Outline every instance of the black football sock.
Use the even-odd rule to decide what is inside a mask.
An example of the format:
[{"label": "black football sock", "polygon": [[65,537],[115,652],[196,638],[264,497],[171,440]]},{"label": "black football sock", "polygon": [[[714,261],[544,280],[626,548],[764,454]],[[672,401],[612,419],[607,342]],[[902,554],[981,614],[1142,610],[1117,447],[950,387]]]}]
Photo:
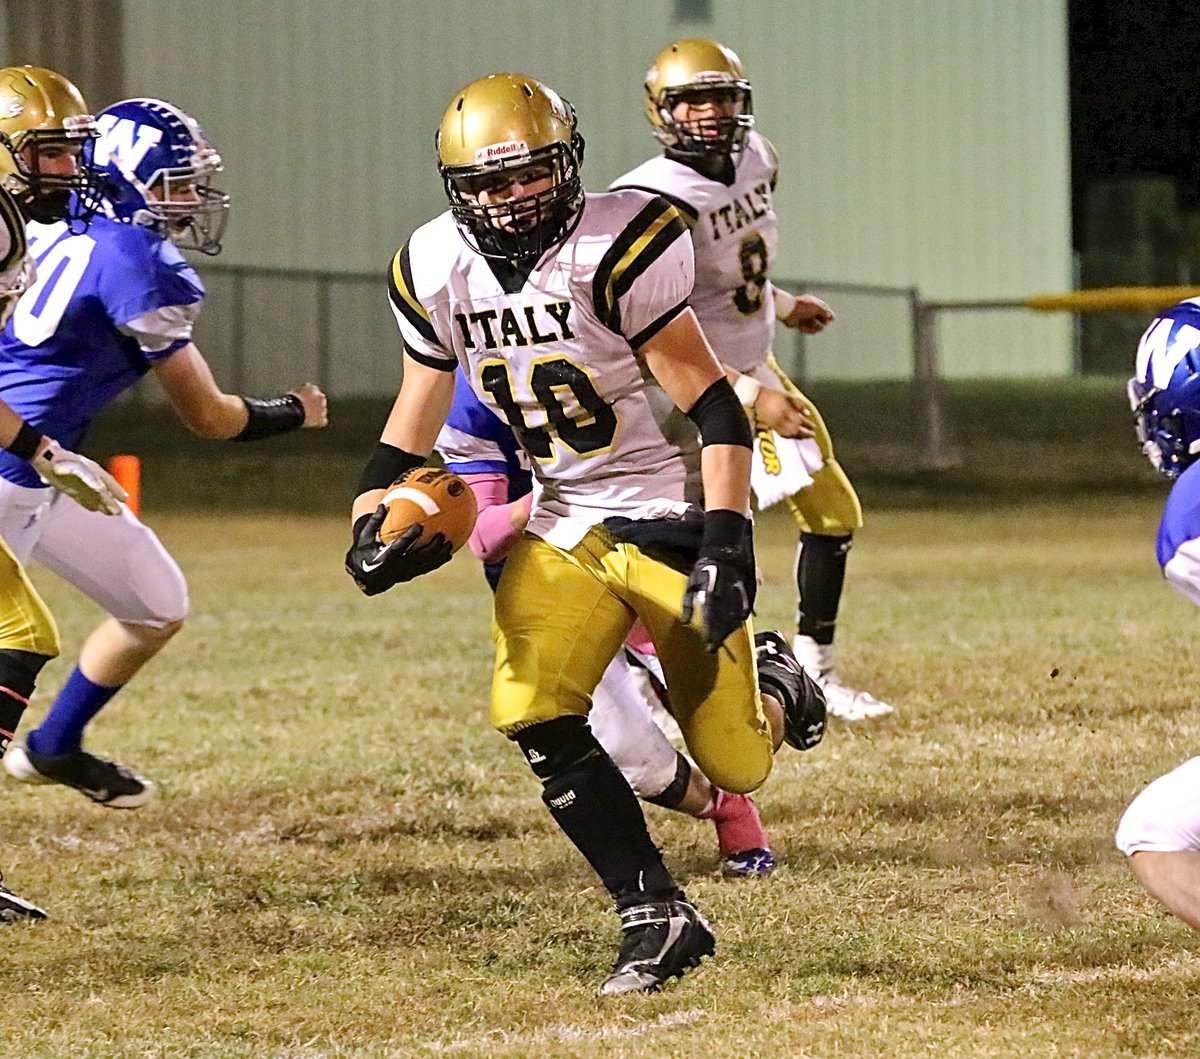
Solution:
[{"label": "black football sock", "polygon": [[568,716],[529,726],[513,736],[543,784],[542,799],[563,831],[598,874],[620,909],[650,899],[667,899],[679,893],[677,885],[663,863],[661,854],[649,835],[639,803],[628,783],[592,734],[584,717]]},{"label": "black football sock", "polygon": [[5,753],[15,733],[33,690],[39,672],[49,659],[47,656],[19,650],[0,649],[0,758]]},{"label": "black football sock", "polygon": [[797,579],[798,593],[797,634],[810,637],[818,644],[827,645],[833,642],[838,611],[843,588],[848,553],[852,540],[852,535],[833,536],[802,533],[797,556]]}]

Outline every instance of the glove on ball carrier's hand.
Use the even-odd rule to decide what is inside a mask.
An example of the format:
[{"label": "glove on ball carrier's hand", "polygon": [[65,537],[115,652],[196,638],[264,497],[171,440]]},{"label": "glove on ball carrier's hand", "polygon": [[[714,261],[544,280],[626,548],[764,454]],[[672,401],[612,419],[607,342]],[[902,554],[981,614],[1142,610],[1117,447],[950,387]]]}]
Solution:
[{"label": "glove on ball carrier's hand", "polygon": [[692,569],[683,598],[681,622],[690,624],[696,611],[700,614],[702,639],[710,652],[714,652],[752,613],[757,586],[751,521],[734,511],[716,510],[706,513],[703,539],[698,557]]},{"label": "glove on ball carrier's hand", "polygon": [[384,544],[379,538],[379,531],[387,515],[387,506],[382,504],[373,513],[361,516],[355,523],[353,531],[354,541],[346,555],[345,568],[364,594],[371,596],[381,593],[396,584],[407,581],[438,568],[450,560],[454,550],[451,542],[442,534],[435,534],[426,543],[413,547],[424,531],[421,524],[411,526],[390,543]]}]

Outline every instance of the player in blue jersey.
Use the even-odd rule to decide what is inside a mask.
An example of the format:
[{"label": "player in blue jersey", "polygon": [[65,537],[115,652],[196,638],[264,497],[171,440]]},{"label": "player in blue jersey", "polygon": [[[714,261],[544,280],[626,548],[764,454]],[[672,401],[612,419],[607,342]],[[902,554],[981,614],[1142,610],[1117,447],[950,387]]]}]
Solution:
[{"label": "player in blue jersey", "polygon": [[[593,694],[587,723],[635,792],[643,800],[714,823],[725,874],[742,877],[766,875],[774,868],[774,858],[752,796],[722,791],[674,747],[655,721],[653,705],[637,681],[625,649],[613,658]],[[435,445],[447,468],[467,480],[476,496],[480,513],[468,546],[482,560],[489,585],[496,589],[505,556],[524,530],[531,510],[533,483],[527,456],[520,448],[511,429],[483,404],[459,371],[456,377],[453,405]],[[650,650],[644,666],[656,667],[652,644],[643,637],[640,646]],[[660,669],[652,677],[654,689],[667,693]]]},{"label": "player in blue jersey", "polygon": [[[229,199],[210,185],[222,162],[193,118],[164,101],[137,98],[116,104],[96,117],[99,135],[85,161],[104,179],[105,211],[81,234],[63,222],[29,224],[27,236],[40,278],[22,300],[0,341],[0,396],[37,428],[73,447],[81,442],[93,417],[151,370],[187,426],[203,437],[245,441],[326,423],[325,396],[311,383],[267,401],[223,393],[193,339],[193,325],[206,290],[180,252],[181,247],[217,253]],[[16,779],[67,784],[109,808],[135,808],[151,798],[153,785],[127,768],[83,750],[83,730],[93,717],[180,628],[189,608],[185,578],[154,532],[126,508],[112,520],[61,502],[22,462],[0,452],[0,533],[20,560],[36,559],[96,601],[109,615],[84,642],[79,661],[40,726],[9,750],[4,766]],[[0,96],[0,131],[5,131],[13,100]]]},{"label": "player in blue jersey", "polygon": [[[24,224],[31,215],[52,220],[61,217],[83,223],[85,210],[71,215],[80,202],[71,192],[86,190],[87,177],[79,171],[78,156],[84,142],[95,134],[95,123],[76,87],[55,71],[24,66],[4,71],[0,83],[26,101],[18,114],[10,104],[9,131],[0,135],[0,330],[8,320],[20,296],[33,284],[37,272],[27,247]],[[0,757],[5,752],[17,728],[42,667],[59,651],[58,632],[52,616],[8,546],[0,539]],[[86,458],[67,451],[31,427],[4,402],[0,400],[0,447],[15,460],[26,462],[45,484],[93,510],[117,514],[125,494],[104,470]],[[43,910],[0,884],[0,922],[46,918]]]},{"label": "player in blue jersey", "polygon": [[[1200,298],[1180,303],[1152,322],[1139,343],[1135,374],[1128,386],[1141,446],[1155,468],[1174,482],[1166,503],[1157,538],[1157,558],[1168,583],[1193,603],[1200,605]],[[1200,757],[1195,757],[1148,785],[1124,812],[1115,840],[1146,889],[1189,926],[1200,932]]]}]

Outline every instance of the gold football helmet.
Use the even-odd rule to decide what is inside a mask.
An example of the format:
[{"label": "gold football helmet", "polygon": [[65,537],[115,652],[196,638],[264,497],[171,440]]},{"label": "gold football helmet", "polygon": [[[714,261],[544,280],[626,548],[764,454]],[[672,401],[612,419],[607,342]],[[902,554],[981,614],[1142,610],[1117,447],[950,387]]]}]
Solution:
[{"label": "gold football helmet", "polygon": [[27,218],[47,223],[64,218],[83,218],[93,213],[96,205],[97,177],[78,159],[81,147],[96,136],[96,123],[76,85],[53,70],[26,65],[0,68],[0,151],[0,184],[12,192]]},{"label": "gold football helmet", "polygon": [[[584,144],[577,130],[574,108],[554,91],[531,77],[513,73],[498,73],[475,81],[456,93],[443,118],[436,140],[438,164],[453,215],[467,244],[485,256],[517,263],[535,260],[567,238],[578,219],[585,198],[580,175]],[[550,180],[549,187],[522,196],[513,192],[517,185],[543,183]]]},{"label": "gold football helmet", "polygon": [[[754,123],[751,87],[739,57],[725,45],[706,39],[683,39],[670,44],[658,54],[645,79],[647,115],[657,139],[672,153],[687,157],[728,156],[739,151]],[[688,103],[705,114],[682,121],[675,117],[675,109],[681,103]]]}]

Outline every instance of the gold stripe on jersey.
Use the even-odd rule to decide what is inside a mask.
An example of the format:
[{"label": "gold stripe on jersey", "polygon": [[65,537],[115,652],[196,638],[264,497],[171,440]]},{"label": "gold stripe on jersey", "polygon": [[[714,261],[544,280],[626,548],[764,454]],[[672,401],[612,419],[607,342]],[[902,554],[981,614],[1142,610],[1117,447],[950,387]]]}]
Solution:
[{"label": "gold stripe on jersey", "polygon": [[6,272],[25,257],[27,253],[27,245],[24,221],[14,200],[7,190],[0,189],[0,218],[9,234],[9,251],[0,261],[0,272]]},{"label": "gold stripe on jersey", "polygon": [[428,313],[414,293],[408,244],[407,243],[395,254],[388,276],[389,296],[393,304],[405,317],[414,328],[429,342],[441,345],[432,324]]},{"label": "gold stripe on jersey", "polygon": [[619,299],[632,285],[665,251],[673,242],[688,230],[678,210],[661,197],[656,197],[644,207],[617,237],[598,265],[593,281],[593,302],[599,320],[615,334],[622,334]]}]

